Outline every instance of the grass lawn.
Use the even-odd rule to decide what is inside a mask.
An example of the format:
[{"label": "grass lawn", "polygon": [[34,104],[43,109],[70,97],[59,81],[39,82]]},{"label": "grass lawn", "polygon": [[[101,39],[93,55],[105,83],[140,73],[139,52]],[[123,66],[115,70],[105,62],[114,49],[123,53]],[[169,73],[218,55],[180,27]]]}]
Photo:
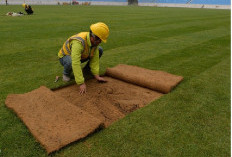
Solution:
[{"label": "grass lawn", "polygon": [[4,16],[7,12],[12,11],[18,12],[24,9],[20,6],[0,6],[0,117],[0,156],[17,157],[47,156],[46,152],[35,139],[17,116],[11,110],[7,109],[4,103],[7,95],[13,93],[25,93],[44,85],[50,88],[54,88],[66,85],[61,81],[54,83],[55,75],[62,75],[62,68],[57,58],[57,53],[67,38],[81,31],[88,31],[90,24],[101,21],[109,25],[110,31],[110,36],[107,43],[102,45],[104,52],[101,62],[101,74],[108,67],[114,66],[120,63],[144,67],[149,69],[162,70],[184,77],[184,81],[170,93],[156,101],[116,122],[108,128],[100,131],[80,141],[75,142],[50,156],[64,157],[81,156],[95,156],[99,157],[108,156],[122,157],[161,156],[211,156],[230,156],[230,66],[231,60],[230,51],[230,10],[171,8],[111,6],[32,6],[36,15],[19,17],[10,17]]}]

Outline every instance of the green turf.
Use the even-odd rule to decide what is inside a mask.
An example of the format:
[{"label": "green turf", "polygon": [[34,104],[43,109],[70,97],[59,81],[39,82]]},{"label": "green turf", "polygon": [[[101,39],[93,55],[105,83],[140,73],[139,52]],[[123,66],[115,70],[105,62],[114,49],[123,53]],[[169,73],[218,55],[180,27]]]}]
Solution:
[{"label": "green turf", "polygon": [[6,108],[4,102],[9,93],[25,93],[44,85],[50,88],[54,88],[66,85],[61,81],[54,83],[55,75],[62,75],[62,68],[56,56],[63,43],[68,37],[81,31],[88,31],[90,24],[101,21],[109,25],[110,31],[110,36],[107,44],[103,44],[104,54],[101,60],[101,74],[107,67],[111,67],[120,63],[140,66],[151,69],[162,70],[184,77],[184,81],[169,94],[139,110],[135,111],[106,129],[100,131],[80,141],[75,142],[55,153],[50,156],[66,157],[77,156],[95,156],[99,157],[106,156],[125,157],[138,156],[195,156],[230,156],[230,35],[230,10],[196,9],[172,8],[141,7],[83,6],[33,6],[36,15],[20,17],[11,17],[3,16],[9,11],[23,11],[21,6],[0,6],[0,101],[0,156],[17,157],[47,156],[45,151],[30,133],[26,127],[13,112]]}]

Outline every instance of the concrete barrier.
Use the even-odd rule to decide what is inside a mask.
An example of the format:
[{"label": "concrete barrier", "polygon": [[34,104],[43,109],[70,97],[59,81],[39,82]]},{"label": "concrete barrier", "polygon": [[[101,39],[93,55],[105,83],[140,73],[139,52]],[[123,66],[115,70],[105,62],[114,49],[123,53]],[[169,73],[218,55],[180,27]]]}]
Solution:
[{"label": "concrete barrier", "polygon": [[[189,8],[199,8],[216,9],[231,9],[231,5],[218,5],[200,4],[185,4],[159,3],[151,3],[139,2],[138,5],[140,6],[144,6],[161,7],[172,7]],[[31,5],[58,5],[58,1],[62,6],[63,2],[69,3],[72,1],[62,0],[27,0],[27,3]],[[89,0],[91,1],[78,1],[80,5],[85,2],[90,2],[92,6],[93,5],[103,5],[122,6],[126,6],[129,4],[126,2],[117,2],[97,1],[93,1]],[[10,5],[20,5],[24,3],[24,0],[11,0],[11,1],[7,3]],[[0,4],[1,5],[5,5],[5,1],[1,1]]]}]

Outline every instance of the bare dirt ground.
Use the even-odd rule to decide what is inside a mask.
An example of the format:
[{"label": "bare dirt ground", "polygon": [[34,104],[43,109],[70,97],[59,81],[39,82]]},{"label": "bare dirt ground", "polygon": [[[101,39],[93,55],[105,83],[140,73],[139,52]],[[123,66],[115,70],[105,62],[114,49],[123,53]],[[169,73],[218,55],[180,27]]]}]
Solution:
[{"label": "bare dirt ground", "polygon": [[89,113],[95,117],[103,121],[106,127],[115,121],[123,117],[127,114],[133,111],[142,107],[158,98],[164,94],[156,92],[146,88],[144,88],[115,79],[109,77],[105,77],[108,82],[106,83],[99,83],[95,80],[90,80],[86,82],[87,86],[87,93],[81,96],[79,93],[79,87],[76,85],[74,85],[54,91],[57,95],[64,98],[72,104],[77,106],[81,109]]}]

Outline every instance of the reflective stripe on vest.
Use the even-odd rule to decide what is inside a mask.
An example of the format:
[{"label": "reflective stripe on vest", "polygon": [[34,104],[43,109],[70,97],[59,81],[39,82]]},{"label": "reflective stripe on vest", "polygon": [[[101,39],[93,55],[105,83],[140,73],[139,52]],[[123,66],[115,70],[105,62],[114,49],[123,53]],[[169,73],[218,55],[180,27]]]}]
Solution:
[{"label": "reflective stripe on vest", "polygon": [[[69,42],[68,39],[65,43],[65,47],[67,52],[68,52],[69,55],[71,55],[71,53],[68,47]],[[63,46],[61,50],[63,55],[66,55],[64,51]]]},{"label": "reflective stripe on vest", "polygon": [[[74,37],[70,39],[76,39],[80,41],[81,41],[82,44],[84,48],[82,52],[86,51],[85,50],[85,43],[84,39],[83,39],[80,37]],[[66,46],[66,48],[67,48],[67,47]],[[70,52],[70,54],[71,54],[71,53]]]},{"label": "reflective stripe on vest", "polygon": [[[69,56],[70,54],[71,56],[71,48],[69,48],[69,41],[75,39],[81,41],[82,44],[84,48],[83,51],[84,53],[85,47],[85,41],[80,37],[73,37],[69,39],[68,39],[65,43],[64,45],[66,50]],[[64,51],[63,46],[61,50],[63,55],[66,55]]]},{"label": "reflective stripe on vest", "polygon": [[87,43],[87,38],[88,32],[81,32],[81,33],[74,35],[67,39],[63,45],[59,52],[59,54],[64,56],[67,55],[71,55],[71,51],[72,47],[71,47],[70,43],[72,40],[76,40],[80,41],[83,47],[83,51],[81,53],[81,59],[85,59],[89,57],[90,58],[94,56],[94,53],[97,47],[89,47]]}]

